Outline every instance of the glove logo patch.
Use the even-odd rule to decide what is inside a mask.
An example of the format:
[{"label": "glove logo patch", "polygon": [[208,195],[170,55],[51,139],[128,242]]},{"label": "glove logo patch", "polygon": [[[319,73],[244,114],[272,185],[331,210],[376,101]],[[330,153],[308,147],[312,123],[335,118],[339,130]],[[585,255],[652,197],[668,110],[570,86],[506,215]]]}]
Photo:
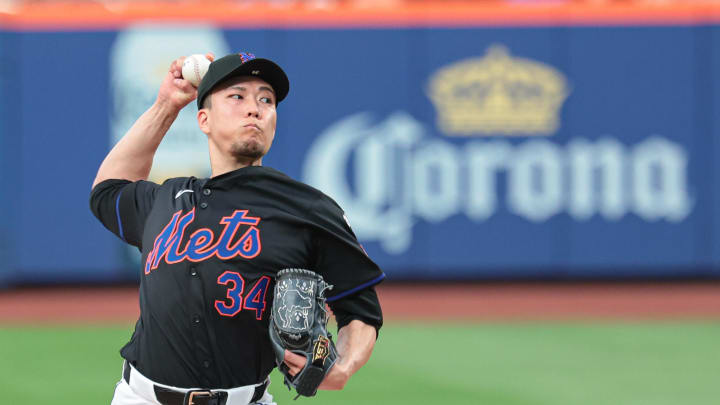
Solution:
[{"label": "glove logo patch", "polygon": [[314,342],[313,349],[313,354],[312,363],[321,367],[330,353],[330,341],[324,336],[318,336],[317,340]]}]

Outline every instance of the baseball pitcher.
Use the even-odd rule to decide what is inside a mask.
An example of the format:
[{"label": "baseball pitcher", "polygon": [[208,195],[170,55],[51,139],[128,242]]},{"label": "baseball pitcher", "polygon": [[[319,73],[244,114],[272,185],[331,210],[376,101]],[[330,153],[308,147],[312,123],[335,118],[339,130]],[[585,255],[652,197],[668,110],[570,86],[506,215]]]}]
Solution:
[{"label": "baseball pitcher", "polygon": [[[153,105],[141,116],[102,161],[89,198],[92,211],[108,230],[142,252],[139,298],[141,312],[130,341],[122,348],[123,372],[111,405],[238,405],[275,403],[267,390],[270,372],[277,366],[284,375],[284,383],[306,397],[314,395],[318,389],[341,390],[353,374],[369,360],[383,319],[374,286],[386,276],[365,253],[343,216],[343,210],[324,193],[261,164],[276,135],[278,105],[289,94],[289,79],[277,63],[246,53],[228,55],[213,61],[196,89],[182,74],[183,57],[172,62]],[[198,128],[207,136],[212,174],[210,178],[176,177],[159,184],[147,181],[155,152],[180,110],[196,101]],[[327,332],[327,302],[338,323],[337,338]]]}]

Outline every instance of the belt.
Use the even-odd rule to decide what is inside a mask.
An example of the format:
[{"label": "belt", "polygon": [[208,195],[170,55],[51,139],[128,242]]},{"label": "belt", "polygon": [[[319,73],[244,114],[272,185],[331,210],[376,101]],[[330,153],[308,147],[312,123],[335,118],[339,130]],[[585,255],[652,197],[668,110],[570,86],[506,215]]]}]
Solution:
[{"label": "belt", "polygon": [[269,378],[260,384],[227,389],[212,390],[200,389],[184,389],[155,383],[143,375],[126,361],[123,365],[123,378],[130,387],[139,394],[148,397],[152,397],[164,405],[244,405],[255,402],[261,399],[269,384]]}]

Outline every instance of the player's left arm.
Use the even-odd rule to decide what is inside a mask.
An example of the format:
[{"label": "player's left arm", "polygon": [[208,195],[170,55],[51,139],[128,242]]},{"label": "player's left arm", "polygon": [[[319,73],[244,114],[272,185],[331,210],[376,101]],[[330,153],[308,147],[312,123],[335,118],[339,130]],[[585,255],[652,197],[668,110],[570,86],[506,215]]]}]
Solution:
[{"label": "player's left arm", "polygon": [[[311,267],[324,277],[326,281],[334,286],[327,298],[327,302],[337,321],[338,331],[336,346],[338,357],[318,388],[325,390],[340,390],[357,371],[366,364],[372,353],[379,331],[383,323],[382,311],[374,286],[384,279],[385,275],[377,265],[368,257],[348,223],[342,210],[330,197],[322,196],[307,210],[314,225],[312,236],[314,251]],[[293,376],[305,368],[306,358],[285,350],[284,362]]]},{"label": "player's left arm", "polygon": [[[322,390],[339,390],[344,388],[350,377],[366,364],[371,355],[383,321],[381,308],[374,287],[368,287],[358,292],[329,304],[335,316],[339,328],[336,346],[338,353],[338,359],[318,388]],[[292,375],[296,374],[305,367],[305,358],[285,350],[285,362],[288,366]]]},{"label": "player's left arm", "polygon": [[319,389],[328,390],[339,390],[343,388],[351,376],[367,363],[372,353],[377,335],[376,327],[367,324],[360,320],[353,320],[347,325],[343,327],[339,330],[336,345],[338,352],[338,359],[335,365],[331,369],[319,387]]}]

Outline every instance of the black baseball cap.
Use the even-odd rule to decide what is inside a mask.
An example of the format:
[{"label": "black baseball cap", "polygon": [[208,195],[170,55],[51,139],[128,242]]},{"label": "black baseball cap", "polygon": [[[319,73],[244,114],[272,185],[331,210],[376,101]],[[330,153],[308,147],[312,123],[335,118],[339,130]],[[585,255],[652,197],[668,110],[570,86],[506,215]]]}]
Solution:
[{"label": "black baseball cap", "polygon": [[286,97],[289,91],[289,81],[285,73],[277,64],[268,59],[256,58],[254,54],[242,52],[240,53],[227,55],[214,61],[210,64],[207,72],[198,87],[197,107],[201,110],[204,100],[216,86],[226,79],[231,77],[240,76],[255,76],[265,81],[270,84],[275,92],[277,104]]}]

